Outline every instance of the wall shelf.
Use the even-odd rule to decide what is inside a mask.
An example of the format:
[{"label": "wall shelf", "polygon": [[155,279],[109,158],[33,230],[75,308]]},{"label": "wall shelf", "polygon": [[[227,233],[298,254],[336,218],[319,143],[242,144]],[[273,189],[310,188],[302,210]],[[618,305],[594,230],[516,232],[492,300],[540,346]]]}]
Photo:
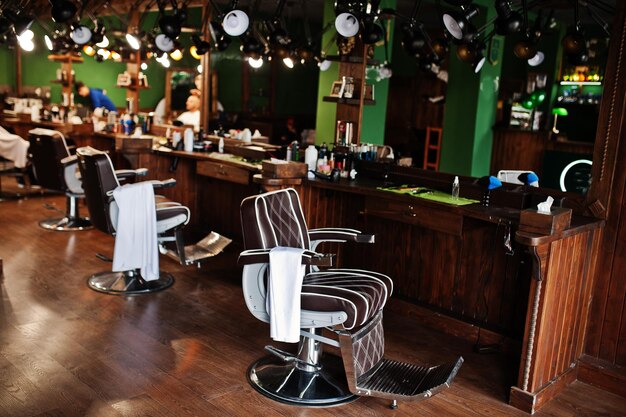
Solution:
[{"label": "wall shelf", "polygon": [[[323,99],[324,102],[332,102],[340,104],[359,105],[360,105],[360,98],[343,98],[331,96],[324,96]],[[375,100],[365,99],[364,98],[363,104],[366,105],[374,105],[376,104]]]}]

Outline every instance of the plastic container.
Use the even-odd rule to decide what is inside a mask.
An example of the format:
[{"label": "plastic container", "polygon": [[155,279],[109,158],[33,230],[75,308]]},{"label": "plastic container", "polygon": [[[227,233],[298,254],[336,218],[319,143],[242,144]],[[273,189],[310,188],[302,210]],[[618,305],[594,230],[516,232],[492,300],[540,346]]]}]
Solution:
[{"label": "plastic container", "polygon": [[451,196],[453,200],[458,200],[459,198],[459,193],[460,189],[458,176],[455,176],[452,186]]},{"label": "plastic container", "polygon": [[305,151],[305,162],[307,165],[309,170],[311,170],[315,171],[316,169],[316,165],[318,156],[318,152],[315,146],[311,144],[312,145],[309,145]]},{"label": "plastic container", "polygon": [[195,136],[193,130],[190,128],[186,128],[184,132],[184,151],[189,152],[193,152],[194,136]]}]

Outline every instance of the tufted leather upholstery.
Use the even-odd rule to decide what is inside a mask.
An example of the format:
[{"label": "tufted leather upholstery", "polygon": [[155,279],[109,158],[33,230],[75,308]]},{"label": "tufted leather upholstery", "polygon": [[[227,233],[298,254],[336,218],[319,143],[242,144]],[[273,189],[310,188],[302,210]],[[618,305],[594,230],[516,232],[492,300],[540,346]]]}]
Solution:
[{"label": "tufted leather upholstery", "polygon": [[[348,330],[361,326],[381,311],[392,292],[393,284],[390,278],[382,274],[356,269],[332,269],[322,271],[310,272],[305,276],[302,288],[301,305],[304,310],[327,312],[344,311],[348,317],[342,326]],[[286,246],[310,249],[311,244],[308,231],[297,193],[292,188],[250,197],[243,200],[241,207],[241,216],[245,249],[270,249],[277,246]]]}]

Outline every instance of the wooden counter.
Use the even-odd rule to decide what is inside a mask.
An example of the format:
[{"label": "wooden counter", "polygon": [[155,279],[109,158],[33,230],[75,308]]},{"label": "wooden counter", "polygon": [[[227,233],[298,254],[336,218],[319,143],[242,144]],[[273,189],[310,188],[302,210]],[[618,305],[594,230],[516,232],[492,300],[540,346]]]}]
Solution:
[{"label": "wooden counter", "polygon": [[[598,244],[602,221],[576,216],[569,228],[553,235],[536,235],[518,231],[520,209],[504,207],[484,207],[480,205],[454,206],[379,190],[383,180],[359,179],[334,183],[320,180],[306,181],[301,194],[309,227],[337,226],[350,227],[376,234],[375,245],[346,245],[341,257],[344,266],[375,270],[389,275],[395,282],[394,297],[388,306],[445,331],[474,341],[479,345],[500,344],[503,349],[509,347],[520,359],[516,385],[511,388],[510,404],[533,413],[576,377],[576,361],[581,356],[590,301],[595,262],[590,255]],[[510,234],[514,253],[509,253],[504,245],[505,237]]]},{"label": "wooden counter", "polygon": [[[492,193],[492,207],[477,205],[455,206],[377,189],[388,184],[382,178],[397,184],[416,184],[445,191],[454,176],[411,169],[362,164],[356,181],[342,180],[336,183],[320,180],[306,180],[298,187],[308,227],[349,227],[376,234],[376,243],[372,245],[353,244],[322,246],[321,251],[338,252],[341,266],[369,269],[390,275],[395,282],[394,295],[387,308],[406,314],[419,322],[472,341],[479,347],[495,345],[515,357],[516,383],[511,389],[510,403],[524,411],[534,412],[576,377],[576,363],[582,352],[595,264],[590,255],[597,247],[602,221],[574,215],[570,228],[551,235],[536,235],[518,231],[520,211],[542,195],[543,191],[519,186],[505,186]],[[200,235],[212,230],[241,242],[239,208],[242,198],[259,193],[259,187],[252,182],[253,175],[259,171],[257,166],[226,159],[222,156],[205,153],[156,150],[134,154],[134,163],[149,170],[148,179],[176,178],[178,186],[164,190],[165,196],[188,206],[192,213],[190,230]],[[461,178],[461,197],[479,199],[483,190],[470,178]],[[91,135],[90,141],[106,140],[115,153],[114,137]],[[507,235],[513,250],[509,252],[504,243]]]}]

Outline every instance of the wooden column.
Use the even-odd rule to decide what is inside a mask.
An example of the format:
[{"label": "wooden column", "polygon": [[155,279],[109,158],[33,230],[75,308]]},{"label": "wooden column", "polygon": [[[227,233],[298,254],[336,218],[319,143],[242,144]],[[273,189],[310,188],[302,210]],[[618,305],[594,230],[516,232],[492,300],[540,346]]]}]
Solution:
[{"label": "wooden column", "polygon": [[23,92],[22,89],[22,71],[21,52],[21,48],[17,45],[15,49],[16,59],[16,92],[18,97],[21,97]]},{"label": "wooden column", "polygon": [[[200,61],[203,69],[202,75],[201,102],[201,125],[207,132],[209,125],[211,112],[218,110],[212,108],[212,103],[217,100],[212,100],[212,95],[216,95],[216,91],[212,89],[211,80],[211,49],[207,53],[203,55]],[[203,18],[201,35],[204,40],[210,40],[210,34],[209,27],[212,14],[211,6],[209,2],[205,1],[202,8],[202,14]]]}]

